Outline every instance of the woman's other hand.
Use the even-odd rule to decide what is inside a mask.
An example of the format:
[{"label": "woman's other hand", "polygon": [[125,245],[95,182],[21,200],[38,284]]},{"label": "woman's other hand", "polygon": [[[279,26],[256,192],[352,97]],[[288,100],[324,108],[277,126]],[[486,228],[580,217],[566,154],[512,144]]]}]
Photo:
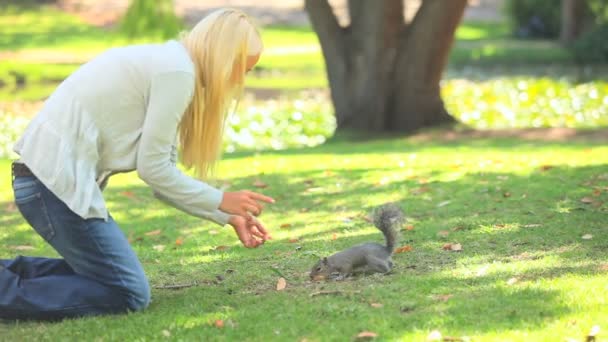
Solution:
[{"label": "woman's other hand", "polygon": [[246,218],[251,215],[255,216],[259,216],[264,208],[261,202],[274,203],[274,199],[271,198],[262,194],[246,190],[234,192],[224,192],[222,200],[220,204],[219,209],[229,214],[241,216]]}]

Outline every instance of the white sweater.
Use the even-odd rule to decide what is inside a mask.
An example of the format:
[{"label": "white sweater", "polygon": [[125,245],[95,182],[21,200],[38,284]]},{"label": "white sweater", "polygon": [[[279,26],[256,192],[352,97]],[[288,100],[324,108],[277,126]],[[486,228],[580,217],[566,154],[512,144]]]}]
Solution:
[{"label": "white sweater", "polygon": [[41,110],[29,125],[13,149],[44,185],[82,218],[109,218],[102,194],[103,185],[110,174],[136,170],[140,178],[152,188],[159,199],[189,214],[211,220],[221,225],[228,223],[229,215],[218,209],[223,196],[221,191],[184,174],[175,166],[178,125],[193,95],[194,85],[194,66],[185,48],[178,41],[170,41],[164,44],[139,45],[112,49],[85,64],[65,80],[47,100]]}]

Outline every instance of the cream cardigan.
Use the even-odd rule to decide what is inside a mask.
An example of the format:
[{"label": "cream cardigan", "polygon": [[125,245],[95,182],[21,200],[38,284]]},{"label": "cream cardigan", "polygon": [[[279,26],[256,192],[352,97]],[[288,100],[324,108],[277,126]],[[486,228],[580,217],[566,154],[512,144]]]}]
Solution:
[{"label": "cream cardigan", "polygon": [[112,49],[85,64],[65,80],[49,98],[15,145],[14,150],[38,178],[44,184],[73,211],[83,218],[108,218],[108,212],[101,192],[108,177],[114,173],[136,170],[140,178],[152,188],[157,198],[189,214],[211,220],[221,225],[228,223],[229,215],[218,209],[223,196],[222,191],[182,173],[175,165],[178,124],[193,95],[194,83],[194,66],[185,48],[178,41],[170,41],[164,44],[138,45]]}]

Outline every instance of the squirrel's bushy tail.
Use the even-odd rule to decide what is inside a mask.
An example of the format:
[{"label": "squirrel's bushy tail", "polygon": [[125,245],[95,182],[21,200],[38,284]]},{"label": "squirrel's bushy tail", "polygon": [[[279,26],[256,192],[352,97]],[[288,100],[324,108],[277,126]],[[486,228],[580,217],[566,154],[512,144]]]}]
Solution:
[{"label": "squirrel's bushy tail", "polygon": [[404,223],[404,214],[400,207],[393,203],[387,203],[376,209],[373,214],[373,221],[375,226],[384,234],[386,241],[386,246],[391,254],[398,242],[398,236],[401,225]]}]

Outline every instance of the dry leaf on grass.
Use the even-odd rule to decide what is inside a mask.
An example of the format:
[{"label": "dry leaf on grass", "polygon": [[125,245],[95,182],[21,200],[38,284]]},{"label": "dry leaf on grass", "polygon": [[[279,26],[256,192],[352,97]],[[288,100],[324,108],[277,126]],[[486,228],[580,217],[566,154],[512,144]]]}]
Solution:
[{"label": "dry leaf on grass", "polygon": [[409,224],[411,225],[406,225],[402,228],[407,231],[411,231],[414,230],[414,225],[413,225]]},{"label": "dry leaf on grass", "polygon": [[457,252],[462,251],[462,245],[458,243],[447,243],[442,246],[443,251],[444,250],[449,251],[455,251]]},{"label": "dry leaf on grass", "polygon": [[124,191],[120,193],[122,194],[121,195],[128,198],[133,199],[137,198],[136,197],[134,193],[130,191]]},{"label": "dry leaf on grass", "polygon": [[370,306],[375,308],[379,308],[383,307],[383,304],[379,303],[370,303]]},{"label": "dry leaf on grass", "polygon": [[9,246],[9,250],[10,249],[18,251],[27,251],[36,249],[32,246],[28,245],[18,245],[16,246]]},{"label": "dry leaf on grass", "polygon": [[253,186],[257,188],[267,188],[268,186],[268,185],[259,179],[258,179],[253,182]]},{"label": "dry leaf on grass", "polygon": [[581,238],[585,240],[589,240],[593,238],[593,235],[591,234],[586,234],[581,237]]},{"label": "dry leaf on grass", "polygon": [[587,204],[591,204],[595,201],[592,198],[588,197],[584,197],[580,199],[580,202]]},{"label": "dry leaf on grass", "polygon": [[149,236],[153,236],[160,235],[162,232],[162,230],[158,229],[156,230],[150,231],[145,233],[144,235]]},{"label": "dry leaf on grass", "polygon": [[290,243],[296,243],[300,241],[300,239],[298,238],[291,238],[287,241]]},{"label": "dry leaf on grass", "polygon": [[176,247],[177,246],[179,246],[183,245],[184,241],[184,239],[180,237],[178,237],[175,242]]},{"label": "dry leaf on grass", "polygon": [[282,229],[286,229],[291,227],[292,225],[288,223],[283,223],[285,224],[281,224],[280,227]]},{"label": "dry leaf on grass", "polygon": [[437,233],[438,236],[444,238],[449,236],[450,232],[446,230],[442,230]]},{"label": "dry leaf on grass", "polygon": [[362,331],[364,332],[360,332],[356,337],[358,339],[372,339],[377,337],[378,335],[379,334],[369,331]]},{"label": "dry leaf on grass", "polygon": [[510,278],[507,282],[507,285],[513,285],[519,281],[519,279],[515,277]]},{"label": "dry leaf on grass", "polygon": [[394,253],[400,253],[409,252],[413,250],[413,247],[409,245],[404,245],[404,246],[397,248]]},{"label": "dry leaf on grass", "polygon": [[229,247],[230,246],[220,245],[218,247],[217,245],[214,249],[214,250],[219,251],[223,251],[228,249]]},{"label": "dry leaf on grass", "polygon": [[287,284],[285,278],[281,277],[280,277],[277,282],[276,289],[277,291],[281,291],[285,289]]},{"label": "dry leaf on grass", "polygon": [[166,246],[164,245],[155,245],[154,244],[153,249],[160,252],[164,251],[164,250]]},{"label": "dry leaf on grass", "polygon": [[220,328],[220,329],[224,327],[224,321],[220,319],[216,320],[215,319],[214,325],[216,328]]},{"label": "dry leaf on grass", "polygon": [[438,208],[443,207],[451,203],[451,201],[449,200],[445,200],[447,201],[443,201],[438,204],[437,205]]},{"label": "dry leaf on grass", "polygon": [[163,330],[162,332],[163,336],[168,337],[172,336],[171,335],[170,331],[168,330]]},{"label": "dry leaf on grass", "polygon": [[14,202],[10,202],[6,205],[5,210],[6,212],[11,213],[17,211],[17,208],[15,203]]},{"label": "dry leaf on grass", "polygon": [[432,297],[434,300],[443,301],[447,301],[454,296],[451,294],[443,294],[441,295],[435,295]]}]

